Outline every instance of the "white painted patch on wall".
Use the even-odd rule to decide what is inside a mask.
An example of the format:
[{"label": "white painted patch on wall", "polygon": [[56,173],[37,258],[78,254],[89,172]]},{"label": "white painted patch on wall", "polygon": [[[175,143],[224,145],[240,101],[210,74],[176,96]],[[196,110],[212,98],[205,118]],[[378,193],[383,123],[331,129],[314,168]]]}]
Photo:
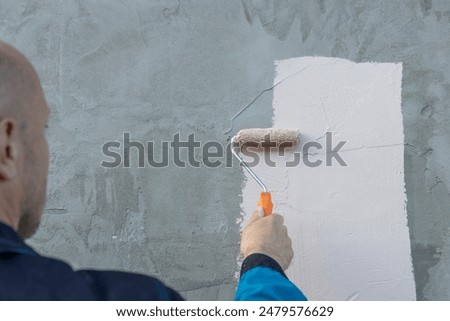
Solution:
[{"label": "white painted patch on wall", "polygon": [[[293,151],[282,157],[275,157],[277,165],[275,169],[262,162],[253,168],[273,193],[275,211],[284,215],[294,247],[295,257],[287,273],[291,280],[298,285],[311,300],[416,300],[411,258],[409,232],[407,225],[403,162],[404,141],[401,108],[401,91],[402,65],[390,63],[356,63],[336,58],[304,57],[276,62],[276,73],[273,105],[274,109],[273,127],[299,128],[301,143],[294,151],[299,153],[306,142],[316,141],[324,147],[318,150],[312,147],[309,151],[309,161],[324,161],[319,167],[307,167],[304,162],[305,155],[301,153],[302,161],[296,167],[286,167],[286,160],[293,160]],[[259,187],[246,172],[247,180],[243,190],[243,210],[247,219],[254,209],[260,191]],[[348,166],[340,166],[334,158],[331,166],[326,166],[326,132],[332,132],[332,149],[341,141],[346,141],[339,154]]]}]

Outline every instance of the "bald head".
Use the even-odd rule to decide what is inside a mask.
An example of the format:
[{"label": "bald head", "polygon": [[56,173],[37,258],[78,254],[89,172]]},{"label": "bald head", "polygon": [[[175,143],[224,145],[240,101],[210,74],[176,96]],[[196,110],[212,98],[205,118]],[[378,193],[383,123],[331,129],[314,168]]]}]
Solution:
[{"label": "bald head", "polygon": [[10,45],[0,41],[0,117],[14,117],[21,121],[23,126],[25,119],[25,113],[31,110],[38,100],[42,98],[42,91],[38,77],[33,67],[24,55]]},{"label": "bald head", "polygon": [[0,41],[0,221],[9,225],[19,232],[22,237],[26,238],[32,235],[38,227],[46,196],[46,185],[48,169],[48,147],[45,135],[45,131],[48,115],[48,109],[37,74],[29,61],[20,52],[9,45]]}]

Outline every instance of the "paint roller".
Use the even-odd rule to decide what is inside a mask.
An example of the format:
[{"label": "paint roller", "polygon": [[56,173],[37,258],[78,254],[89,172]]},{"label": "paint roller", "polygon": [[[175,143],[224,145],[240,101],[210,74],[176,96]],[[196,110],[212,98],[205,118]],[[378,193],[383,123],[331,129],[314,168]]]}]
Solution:
[{"label": "paint roller", "polygon": [[232,146],[231,151],[241,164],[256,181],[260,185],[263,190],[260,195],[258,206],[263,208],[265,217],[272,214],[273,205],[270,191],[269,193],[266,186],[262,181],[254,172],[243,160],[239,155],[239,151],[246,146],[254,146],[261,147],[265,143],[270,143],[270,146],[278,148],[295,146],[299,139],[299,131],[296,129],[268,128],[255,128],[251,129],[240,130],[231,140]]}]

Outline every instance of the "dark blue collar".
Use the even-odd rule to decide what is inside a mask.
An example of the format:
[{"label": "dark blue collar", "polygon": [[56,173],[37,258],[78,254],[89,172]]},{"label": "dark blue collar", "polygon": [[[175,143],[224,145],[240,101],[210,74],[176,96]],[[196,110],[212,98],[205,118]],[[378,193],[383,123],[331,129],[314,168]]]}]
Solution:
[{"label": "dark blue collar", "polygon": [[0,254],[5,253],[11,253],[31,255],[37,255],[35,251],[26,245],[19,235],[9,226],[2,223],[0,223]]}]

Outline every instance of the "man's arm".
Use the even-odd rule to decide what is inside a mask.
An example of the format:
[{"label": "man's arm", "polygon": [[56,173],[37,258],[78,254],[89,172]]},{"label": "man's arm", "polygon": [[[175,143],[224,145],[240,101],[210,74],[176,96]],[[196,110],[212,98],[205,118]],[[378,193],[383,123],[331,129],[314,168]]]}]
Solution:
[{"label": "man's arm", "polygon": [[281,300],[285,301],[302,300],[307,300],[304,295],[287,277],[284,272],[287,268],[292,260],[293,254],[291,241],[287,233],[287,229],[283,224],[283,220],[282,216],[275,214],[265,217],[261,209],[257,209],[253,214],[243,231],[241,243],[241,250],[245,259],[242,265],[241,275],[235,299],[239,301],[276,301]]}]

